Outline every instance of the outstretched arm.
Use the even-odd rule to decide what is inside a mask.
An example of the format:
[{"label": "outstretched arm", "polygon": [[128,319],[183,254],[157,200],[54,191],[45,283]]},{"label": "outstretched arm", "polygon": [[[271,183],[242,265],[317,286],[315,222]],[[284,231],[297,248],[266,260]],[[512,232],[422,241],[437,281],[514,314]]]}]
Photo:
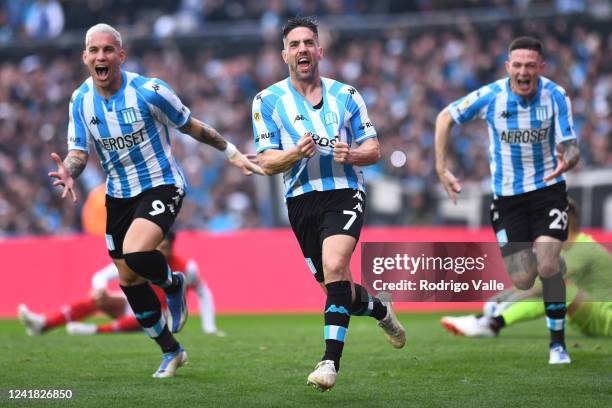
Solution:
[{"label": "outstretched arm", "polygon": [[578,163],[580,158],[578,145],[576,139],[556,144],[557,165],[553,172],[544,177],[544,181],[549,181],[572,169]]},{"label": "outstretched arm", "polygon": [[435,134],[435,152],[436,170],[439,178],[452,202],[456,204],[457,199],[456,195],[462,190],[459,181],[447,167],[446,163],[446,159],[449,135],[454,122],[447,107],[438,114],[436,119]]},{"label": "outstretched arm", "polygon": [[264,175],[263,170],[257,165],[257,161],[254,156],[245,156],[231,143],[227,141],[212,127],[197,119],[190,117],[186,124],[179,128],[180,131],[189,135],[200,142],[207,144],[225,153],[231,163],[242,170],[245,175],[250,175],[253,173]]},{"label": "outstretched arm", "polygon": [[70,193],[73,203],[77,203],[77,197],[74,188],[75,179],[78,178],[86,166],[88,158],[88,153],[84,151],[75,149],[69,151],[63,162],[57,153],[51,153],[51,157],[57,165],[57,171],[48,173],[49,176],[58,180],[53,182],[53,186],[63,186],[62,199],[63,199]]}]

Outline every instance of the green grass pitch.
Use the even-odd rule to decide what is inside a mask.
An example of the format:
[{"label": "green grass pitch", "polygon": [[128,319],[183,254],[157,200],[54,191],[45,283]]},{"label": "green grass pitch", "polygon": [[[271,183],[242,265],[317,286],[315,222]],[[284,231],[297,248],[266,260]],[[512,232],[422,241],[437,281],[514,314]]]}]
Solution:
[{"label": "green grass pitch", "polygon": [[[509,327],[498,339],[477,339],[453,337],[439,327],[440,314],[401,314],[400,319],[407,329],[408,341],[405,349],[395,350],[389,345],[372,318],[352,318],[337,385],[331,392],[321,393],[305,385],[307,375],[321,356],[323,349],[321,316],[311,315],[265,315],[221,316],[217,323],[229,336],[221,338],[201,335],[198,319],[192,317],[178,337],[189,353],[189,363],[178,371],[177,377],[169,379],[152,379],[151,375],[161,361],[158,349],[143,333],[72,337],[60,329],[39,337],[27,337],[21,325],[15,320],[0,321],[0,406],[145,407],[280,407],[301,406],[324,407],[453,407],[612,407],[612,340],[585,337],[570,329],[568,333],[568,344],[573,363],[568,366],[548,366],[547,335],[544,320]],[[72,389],[72,400],[9,400],[9,389]]]}]

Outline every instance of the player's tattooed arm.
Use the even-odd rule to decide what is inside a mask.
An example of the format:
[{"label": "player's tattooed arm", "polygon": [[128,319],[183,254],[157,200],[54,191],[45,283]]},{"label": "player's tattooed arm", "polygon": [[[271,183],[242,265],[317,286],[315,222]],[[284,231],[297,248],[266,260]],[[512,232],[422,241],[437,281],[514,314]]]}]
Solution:
[{"label": "player's tattooed arm", "polygon": [[231,143],[227,141],[221,136],[217,130],[197,119],[190,117],[186,124],[182,126],[179,130],[184,133],[189,135],[200,142],[207,144],[225,153],[230,163],[241,169],[244,175],[250,175],[254,173],[264,175],[264,171],[259,167],[257,158],[253,155],[248,154],[244,155]]},{"label": "player's tattooed arm", "polygon": [[228,146],[227,141],[220,135],[218,131],[211,126],[197,119],[190,117],[186,124],[179,128],[181,132],[189,135],[200,142],[210,145],[218,150],[225,151]]},{"label": "player's tattooed arm", "polygon": [[571,169],[578,163],[580,158],[579,149],[578,145],[576,140],[571,140],[569,141],[563,142],[557,145],[557,152],[561,154],[564,160],[567,164],[567,168],[566,171]]},{"label": "player's tattooed arm", "polygon": [[49,176],[57,180],[53,181],[53,186],[58,186],[63,187],[62,198],[63,200],[69,193],[74,204],[77,202],[77,196],[75,190],[75,180],[82,172],[87,164],[88,154],[87,152],[79,150],[70,150],[63,162],[56,152],[51,153],[51,157],[57,166],[57,170],[48,173]]},{"label": "player's tattooed arm", "polygon": [[552,173],[544,177],[544,181],[548,181],[560,176],[560,175],[576,166],[579,160],[579,148],[576,140],[572,140],[563,142],[556,145],[557,166]]},{"label": "player's tattooed arm", "polygon": [[66,169],[69,173],[72,178],[75,179],[79,177],[85,168],[87,163],[88,158],[88,154],[84,151],[78,150],[70,150],[63,162]]}]

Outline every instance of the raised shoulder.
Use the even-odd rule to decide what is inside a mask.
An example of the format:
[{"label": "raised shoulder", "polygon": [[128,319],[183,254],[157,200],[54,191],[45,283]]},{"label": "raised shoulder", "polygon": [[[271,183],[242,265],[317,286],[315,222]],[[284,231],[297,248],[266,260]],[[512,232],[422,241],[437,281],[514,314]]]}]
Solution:
[{"label": "raised shoulder", "polygon": [[85,95],[93,89],[93,81],[91,77],[87,79],[72,93],[70,101],[72,103],[79,99],[83,98]]},{"label": "raised shoulder", "polygon": [[149,102],[154,103],[158,101],[162,98],[167,100],[175,97],[176,95],[172,88],[167,83],[160,79],[156,78],[150,78],[138,75],[130,78],[128,75],[128,83],[141,95]]},{"label": "raised shoulder", "polygon": [[277,100],[284,94],[278,87],[274,88],[271,86],[261,91],[254,97],[253,101],[254,105],[261,104],[274,105]]},{"label": "raised shoulder", "polygon": [[337,98],[341,96],[360,97],[359,91],[353,86],[331,78],[322,77],[322,81],[328,93]]},{"label": "raised shoulder", "polygon": [[555,97],[566,97],[567,93],[565,89],[561,86],[555,82],[545,77],[541,77],[542,83],[542,87],[549,92]]},{"label": "raised shoulder", "polygon": [[278,82],[268,87],[263,90],[256,95],[253,100],[252,107],[253,112],[260,112],[266,115],[272,115],[272,113],[275,109],[278,102],[289,90],[283,80]]}]

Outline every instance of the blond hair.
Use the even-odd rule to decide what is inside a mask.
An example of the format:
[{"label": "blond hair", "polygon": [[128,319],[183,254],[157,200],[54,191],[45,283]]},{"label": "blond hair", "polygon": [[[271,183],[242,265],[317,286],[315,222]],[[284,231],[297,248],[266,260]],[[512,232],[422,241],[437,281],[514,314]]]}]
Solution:
[{"label": "blond hair", "polygon": [[87,47],[90,38],[92,34],[100,32],[108,33],[112,35],[115,39],[120,48],[122,48],[122,40],[121,35],[116,29],[109,25],[104,23],[99,23],[89,28],[86,33],[85,40],[85,47]]}]

